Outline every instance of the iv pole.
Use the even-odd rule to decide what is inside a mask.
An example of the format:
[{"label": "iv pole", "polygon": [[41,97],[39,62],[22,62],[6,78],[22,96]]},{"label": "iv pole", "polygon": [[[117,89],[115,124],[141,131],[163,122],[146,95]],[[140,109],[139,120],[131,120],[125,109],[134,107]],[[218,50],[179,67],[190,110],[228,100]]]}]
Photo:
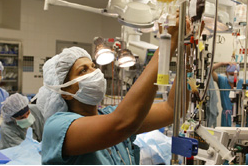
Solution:
[{"label": "iv pole", "polygon": [[[244,74],[243,84],[246,84],[246,72],[247,66],[246,68],[247,62],[247,48],[248,40],[247,42],[248,38],[248,29],[246,25],[246,35],[245,46],[245,50],[244,65],[244,71],[243,76]],[[245,127],[246,120],[245,118],[246,116],[244,115],[246,112],[244,108],[244,103],[245,97],[246,87],[242,92],[242,102],[243,102],[242,106],[242,110],[241,117],[242,117],[241,122],[241,127]],[[248,21],[248,13],[247,11],[246,14],[246,24]],[[245,6],[247,6],[247,10],[248,12],[248,4]]]},{"label": "iv pole", "polygon": [[[180,121],[180,114],[182,107],[182,81],[185,68],[180,67],[183,66],[184,60],[183,55],[184,57],[184,42],[185,30],[186,18],[185,20],[186,14],[186,4],[187,0],[180,5],[179,23],[178,46],[177,69],[177,73],[176,84],[175,97],[174,118],[173,131],[173,135],[174,137],[178,137],[179,133]],[[178,155],[174,154],[172,154],[172,158],[171,163],[172,165],[179,164]]]}]

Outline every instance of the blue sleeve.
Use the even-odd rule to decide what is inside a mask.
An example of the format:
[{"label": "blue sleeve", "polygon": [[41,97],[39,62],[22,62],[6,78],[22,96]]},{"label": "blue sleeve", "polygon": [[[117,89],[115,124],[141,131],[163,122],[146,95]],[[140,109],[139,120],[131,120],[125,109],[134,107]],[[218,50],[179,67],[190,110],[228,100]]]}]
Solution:
[{"label": "blue sleeve", "polygon": [[110,106],[110,105],[102,109],[102,112],[105,114],[109,114],[113,112],[117,107],[119,105],[114,106]]},{"label": "blue sleeve", "polygon": [[[6,100],[7,97],[9,97],[9,93],[5,90],[1,88],[0,89],[0,110],[2,106],[2,104],[1,103]],[[1,112],[0,111],[0,113],[1,113]]]},{"label": "blue sleeve", "polygon": [[62,164],[67,161],[62,155],[62,149],[64,141],[65,136],[69,127],[73,121],[83,116],[80,115],[75,113],[69,112],[59,112],[48,118],[45,124],[44,129],[42,141],[42,164],[49,164],[60,163]]},{"label": "blue sleeve", "polygon": [[219,74],[218,75],[218,85],[219,89],[225,89],[225,81],[226,77],[222,76]]}]

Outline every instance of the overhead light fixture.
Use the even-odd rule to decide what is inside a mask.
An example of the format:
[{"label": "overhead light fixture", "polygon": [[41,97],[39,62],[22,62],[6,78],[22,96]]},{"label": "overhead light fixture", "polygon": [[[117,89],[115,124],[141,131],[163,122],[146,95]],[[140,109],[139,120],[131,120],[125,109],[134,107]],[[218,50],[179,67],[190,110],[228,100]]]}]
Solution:
[{"label": "overhead light fixture", "polygon": [[122,50],[119,54],[118,60],[119,66],[120,67],[129,67],[133,66],[136,62],[135,58],[130,50],[126,49]]},{"label": "overhead light fixture", "polygon": [[122,15],[118,17],[118,21],[122,24],[130,27],[137,28],[148,28],[153,27],[154,23],[154,20],[152,11],[149,5],[143,3],[135,2],[129,2],[125,7]]},{"label": "overhead light fixture", "polygon": [[96,39],[95,37],[94,43],[96,46],[95,51],[95,55],[96,63],[100,65],[105,65],[111,63],[113,60],[114,62],[115,54],[110,48],[111,47],[106,46],[106,45],[103,38],[99,37],[97,37]]}]

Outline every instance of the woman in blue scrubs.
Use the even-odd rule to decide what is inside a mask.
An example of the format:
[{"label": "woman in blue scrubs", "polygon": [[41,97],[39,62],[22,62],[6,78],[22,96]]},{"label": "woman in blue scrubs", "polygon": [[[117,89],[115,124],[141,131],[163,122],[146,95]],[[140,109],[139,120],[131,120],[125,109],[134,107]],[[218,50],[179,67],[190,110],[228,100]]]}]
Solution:
[{"label": "woman in blue scrubs", "polygon": [[[37,105],[41,111],[46,120],[42,141],[42,164],[54,164],[58,165],[62,164],[77,165],[83,164],[90,165],[94,164],[99,165],[108,165],[112,164],[119,165],[125,164],[130,165],[135,164],[139,164],[139,148],[133,144],[136,134],[151,131],[168,125],[173,122],[175,80],[167,101],[159,103],[152,104],[158,87],[153,84],[157,81],[158,61],[158,49],[155,53],[153,57],[143,72],[118,106],[109,106],[100,110],[97,109],[97,104],[101,102],[105,94],[106,88],[106,81],[100,69],[96,69],[89,54],[85,50],[78,47],[65,48],[60,54],[51,58],[45,63],[43,68],[44,86],[40,88],[37,97]],[[178,32],[178,26],[174,27],[170,27],[167,31],[172,35],[171,46],[171,54],[172,56],[177,46]]]}]

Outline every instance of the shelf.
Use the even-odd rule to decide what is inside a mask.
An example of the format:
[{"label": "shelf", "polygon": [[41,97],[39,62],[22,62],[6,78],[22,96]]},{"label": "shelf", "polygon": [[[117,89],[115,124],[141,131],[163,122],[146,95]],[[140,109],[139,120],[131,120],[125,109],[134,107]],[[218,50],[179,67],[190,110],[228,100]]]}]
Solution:
[{"label": "shelf", "polygon": [[0,56],[7,56],[18,57],[18,54],[0,54]]},{"label": "shelf", "polygon": [[[22,45],[20,41],[0,40],[0,46],[2,46],[2,50],[0,52],[0,60],[2,63],[6,71],[4,71],[3,75],[3,79],[1,80],[1,84],[9,93],[10,94],[17,92],[21,92],[22,90],[22,86],[21,82],[22,78],[22,73],[20,73],[19,69],[22,70],[22,63],[18,63],[23,60],[22,51]],[[9,0],[4,0],[6,4]],[[7,48],[8,46],[8,50]]]},{"label": "shelf", "polygon": [[17,82],[17,80],[1,80],[1,82]]},{"label": "shelf", "polygon": [[18,66],[4,66],[4,68],[18,68]]}]

